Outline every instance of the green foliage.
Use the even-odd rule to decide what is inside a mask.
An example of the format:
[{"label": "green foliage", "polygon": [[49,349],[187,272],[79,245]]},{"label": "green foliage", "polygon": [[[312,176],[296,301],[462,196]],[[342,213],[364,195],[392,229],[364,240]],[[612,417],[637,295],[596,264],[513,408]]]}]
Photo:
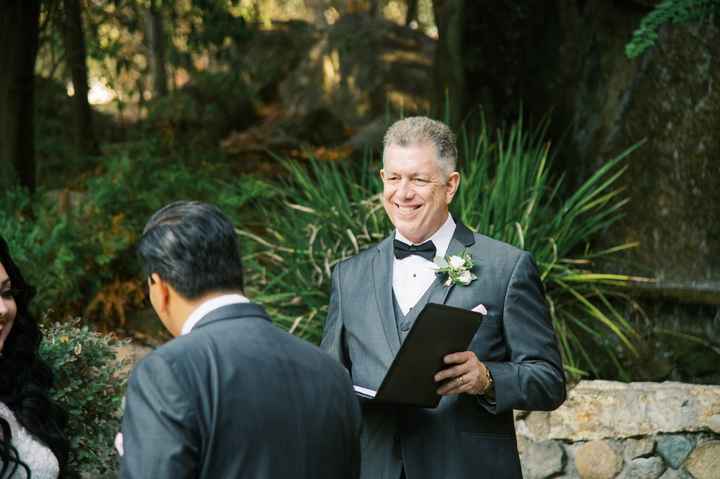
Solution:
[{"label": "green foliage", "polygon": [[238,71],[213,73],[204,72],[195,74],[190,84],[150,103],[148,118],[149,122],[160,129],[166,142],[173,144],[178,142],[205,145],[213,145],[232,129],[240,130],[249,125],[257,118],[253,104],[256,94]]},{"label": "green foliage", "polygon": [[[126,310],[140,306],[144,297],[134,247],[145,223],[152,213],[169,202],[184,199],[193,199],[214,203],[231,215],[235,215],[256,200],[273,196],[273,188],[255,177],[236,175],[227,164],[212,156],[190,160],[179,157],[164,157],[156,142],[145,141],[126,145],[104,160],[104,170],[82,182],[83,192],[57,192],[39,191],[33,198],[21,190],[5,192],[0,203],[0,233],[8,242],[11,250],[29,281],[37,287],[38,296],[34,306],[40,312],[52,307],[59,314],[74,316],[84,311],[86,317],[101,318],[107,323],[117,319],[124,323]],[[239,216],[231,216],[238,222]]]},{"label": "green foliage", "polygon": [[[638,146],[633,147],[600,168],[575,191],[560,197],[564,177],[554,180],[550,176],[549,146],[543,143],[543,129],[527,134],[521,124],[515,124],[507,134],[499,134],[496,142],[492,142],[484,128],[478,135],[462,135],[462,158],[466,159],[463,173],[464,179],[454,204],[455,215],[473,229],[531,252],[538,264],[546,290],[552,319],[560,340],[566,368],[573,374],[585,374],[590,370],[598,376],[598,361],[586,347],[586,340],[591,340],[619,366],[618,349],[621,356],[637,355],[638,335],[609,299],[623,303],[628,301],[619,287],[632,278],[627,276],[598,273],[593,270],[593,264],[599,259],[637,245],[622,244],[604,251],[591,250],[589,241],[621,217],[621,210],[626,201],[616,183],[625,170],[619,163]],[[627,374],[623,368],[619,368],[619,375]]]},{"label": "green foliage", "polygon": [[126,375],[118,372],[119,368],[125,366],[117,361],[113,347],[119,345],[113,339],[72,323],[54,323],[43,328],[45,338],[40,348],[40,355],[54,371],[56,384],[52,396],[68,414],[66,433],[71,443],[69,463],[70,469],[90,477],[111,477],[117,469],[117,458],[113,444],[115,435],[120,429],[121,404],[126,382]]},{"label": "green foliage", "polygon": [[[625,301],[620,286],[630,278],[618,275],[600,274],[593,270],[593,260],[632,246],[624,244],[605,251],[594,251],[586,244],[599,232],[618,219],[624,202],[616,183],[623,171],[619,164],[628,152],[609,162],[564,201],[558,195],[563,179],[552,180],[549,171],[548,147],[541,142],[542,130],[528,135],[519,124],[507,132],[500,132],[493,142],[484,129],[474,135],[462,134],[459,156],[467,161],[461,169],[463,180],[453,206],[454,215],[475,230],[532,252],[541,270],[553,321],[559,336],[567,370],[573,375],[598,374],[597,360],[588,351],[588,341],[620,366],[619,354],[635,354],[636,333],[609,299]],[[255,298],[268,306],[279,324],[297,334],[315,341],[320,339],[329,299],[331,269],[337,263],[385,237],[392,230],[381,203],[382,186],[375,166],[368,156],[356,165],[314,162],[306,169],[295,163],[287,163],[291,179],[283,188],[285,195],[279,212],[267,212],[267,232],[262,236],[241,232],[261,245],[261,251],[250,258],[253,277],[248,283],[257,288]]]},{"label": "green foliage", "polygon": [[633,38],[626,46],[625,51],[628,58],[634,58],[640,55],[649,48],[655,45],[659,28],[668,23],[679,24],[697,21],[710,18],[714,14],[720,14],[720,0],[664,0],[654,7],[653,11],[643,18],[638,29],[633,34]]},{"label": "green foliage", "polygon": [[251,291],[251,296],[268,308],[274,320],[291,332],[317,342],[322,334],[322,327],[329,299],[331,269],[338,262],[355,254],[385,236],[391,227],[383,211],[380,195],[381,183],[375,168],[371,168],[370,157],[366,156],[361,165],[354,168],[346,164],[311,162],[307,170],[297,163],[286,163],[291,178],[279,189],[285,193],[278,204],[266,206],[263,238],[241,229],[240,234],[257,242],[262,251],[245,259],[251,277],[246,281]]},{"label": "green foliage", "polygon": [[37,288],[37,295],[32,305],[39,311],[44,311],[52,307],[59,300],[70,303],[79,300],[79,284],[80,278],[77,269],[78,256],[70,243],[74,237],[70,226],[65,218],[57,215],[57,211],[52,209],[47,198],[38,198],[35,203],[26,190],[18,189],[5,192],[0,200],[0,234],[8,243],[11,253],[28,281]]}]

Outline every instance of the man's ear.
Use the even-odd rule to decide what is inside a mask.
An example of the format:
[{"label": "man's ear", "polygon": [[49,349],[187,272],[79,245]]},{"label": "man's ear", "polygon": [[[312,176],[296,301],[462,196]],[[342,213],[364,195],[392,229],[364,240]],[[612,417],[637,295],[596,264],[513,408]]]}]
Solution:
[{"label": "man's ear", "polygon": [[156,273],[152,273],[148,279],[149,285],[152,289],[153,293],[151,297],[154,306],[159,313],[161,312],[165,313],[167,311],[170,300],[170,285]]},{"label": "man's ear", "polygon": [[451,203],[459,187],[460,181],[460,172],[455,171],[450,174],[446,183],[447,188],[446,193],[446,201],[448,205]]}]

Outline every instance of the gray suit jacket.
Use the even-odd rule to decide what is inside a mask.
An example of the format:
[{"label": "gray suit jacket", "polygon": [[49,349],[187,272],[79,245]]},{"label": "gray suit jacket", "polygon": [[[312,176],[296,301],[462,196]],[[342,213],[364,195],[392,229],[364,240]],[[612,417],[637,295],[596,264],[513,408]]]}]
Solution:
[{"label": "gray suit jacket", "polygon": [[320,349],[281,330],[272,324],[262,308],[253,304],[236,304],[220,308],[210,313],[198,323],[190,334],[176,338],[152,353],[136,366],[129,381],[122,427],[125,453],[121,462],[121,478],[130,478],[224,478],[357,478],[359,473],[359,447],[360,413],[347,372]]},{"label": "gray suit jacket", "polygon": [[[366,407],[363,412],[362,453],[361,477],[365,479],[398,479],[400,467],[404,467],[408,479],[522,478],[514,431],[513,409],[534,410],[552,410],[565,400],[565,383],[561,359],[536,266],[528,253],[481,235],[476,235],[459,222],[447,254],[458,254],[467,248],[475,262],[474,273],[479,277],[468,286],[456,285],[436,289],[429,301],[470,309],[482,303],[488,311],[469,348],[490,370],[495,382],[496,400],[493,405],[482,397],[465,395],[443,397],[437,409],[422,409],[391,407]],[[332,295],[322,346],[348,368],[355,384],[377,389],[400,346],[393,308],[392,292],[393,234],[375,246],[337,265],[333,273]]]}]

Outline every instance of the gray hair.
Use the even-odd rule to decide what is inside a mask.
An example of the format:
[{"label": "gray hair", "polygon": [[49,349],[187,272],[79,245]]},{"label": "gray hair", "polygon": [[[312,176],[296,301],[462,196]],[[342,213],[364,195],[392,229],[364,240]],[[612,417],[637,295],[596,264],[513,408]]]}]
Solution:
[{"label": "gray hair", "polygon": [[418,116],[416,117],[409,117],[395,122],[386,132],[383,142],[384,152],[389,146],[394,145],[405,147],[416,145],[430,144],[435,146],[440,167],[447,176],[456,170],[457,160],[457,149],[455,136],[448,126],[442,122],[425,117]]}]

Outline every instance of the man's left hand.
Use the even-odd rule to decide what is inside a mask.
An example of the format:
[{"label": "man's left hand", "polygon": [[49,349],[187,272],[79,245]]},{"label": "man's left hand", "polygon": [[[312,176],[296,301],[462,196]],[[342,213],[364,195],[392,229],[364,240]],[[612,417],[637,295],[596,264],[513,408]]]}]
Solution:
[{"label": "man's left hand", "polygon": [[441,395],[450,395],[464,393],[475,395],[484,393],[488,385],[487,373],[485,365],[479,361],[474,352],[469,351],[448,354],[444,358],[444,363],[452,366],[442,370],[436,374],[434,378],[436,382],[448,381],[436,391]]}]

